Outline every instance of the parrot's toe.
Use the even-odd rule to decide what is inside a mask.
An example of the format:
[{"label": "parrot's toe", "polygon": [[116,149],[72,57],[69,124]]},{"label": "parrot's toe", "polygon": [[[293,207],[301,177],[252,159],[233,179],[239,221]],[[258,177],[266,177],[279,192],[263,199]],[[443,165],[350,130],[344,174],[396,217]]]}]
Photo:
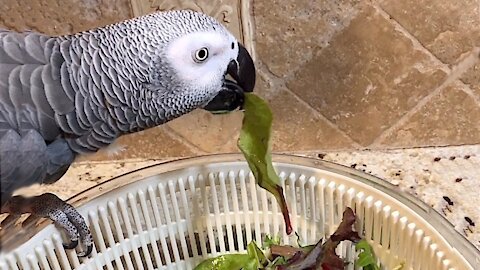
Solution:
[{"label": "parrot's toe", "polygon": [[74,207],[60,199],[55,195],[50,193],[46,193],[35,197],[27,198],[19,196],[12,197],[8,203],[6,208],[10,214],[16,214],[29,213],[34,216],[49,218],[57,225],[63,228],[69,240],[69,243],[64,243],[63,245],[65,249],[73,249],[77,247],[79,242],[82,243],[83,252],[78,254],[79,257],[89,256],[93,248],[93,238],[84,218],[81,215]]},{"label": "parrot's toe", "polygon": [[90,255],[93,249],[93,244],[89,244],[91,245],[86,245],[86,251],[78,254],[78,257],[86,257]]},{"label": "parrot's toe", "polygon": [[[41,201],[47,205],[44,210],[44,216],[48,216],[53,221],[64,229],[67,235],[70,240],[70,244],[64,244],[64,248],[69,249],[73,249],[78,245],[79,239],[83,245],[82,247],[84,251],[78,254],[79,257],[84,257],[89,256],[93,248],[93,238],[84,218],[74,207],[60,199],[55,195],[49,193],[40,195],[44,197]],[[49,203],[45,203],[46,200]]]},{"label": "parrot's toe", "polygon": [[76,248],[78,244],[78,240],[73,240],[75,241],[71,241],[69,244],[65,244],[64,242],[63,247],[66,249],[72,249]]}]

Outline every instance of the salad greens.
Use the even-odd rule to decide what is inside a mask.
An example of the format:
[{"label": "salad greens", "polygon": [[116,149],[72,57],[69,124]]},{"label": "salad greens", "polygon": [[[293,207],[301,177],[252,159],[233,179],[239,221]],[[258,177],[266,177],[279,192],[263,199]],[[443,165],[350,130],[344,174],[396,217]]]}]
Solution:
[{"label": "salad greens", "polygon": [[270,149],[270,142],[272,119],[272,113],[268,105],[264,100],[252,93],[245,93],[244,116],[242,127],[237,145],[243,153],[254,176],[258,185],[274,195],[281,209],[284,218],[287,235],[291,234],[292,228],[288,209],[283,192],[283,188],[280,184],[280,180],[273,167]]},{"label": "salad greens", "polygon": [[222,255],[215,258],[207,259],[197,266],[194,270],[255,270],[259,269],[272,270],[311,270],[315,269],[332,270],[345,270],[345,262],[334,252],[340,242],[347,240],[353,242],[357,250],[361,250],[355,264],[364,268],[362,269],[371,270],[380,269],[372,248],[367,241],[363,240],[359,237],[358,233],[353,230],[353,225],[356,218],[352,209],[346,208],[343,214],[343,218],[336,230],[326,241],[321,240],[312,246],[299,247],[285,246],[280,245],[280,239],[274,237],[266,236],[263,245],[265,253],[253,242],[249,243],[247,250],[247,254],[236,254]]},{"label": "salad greens", "polygon": [[353,230],[353,225],[355,221],[355,216],[352,209],[348,208],[344,211],[342,221],[335,232],[330,237],[327,241],[323,242],[322,240],[318,241],[314,248],[308,253],[297,252],[292,258],[288,260],[286,265],[282,266],[276,269],[288,269],[292,270],[315,269],[321,266],[321,269],[336,270],[341,270],[345,269],[345,263],[335,252],[336,247],[343,241],[348,240],[354,242],[358,242],[360,239],[358,233]]},{"label": "salad greens", "polygon": [[[346,207],[342,220],[337,229],[327,240],[321,239],[314,245],[301,247],[299,242],[297,247],[280,245],[280,238],[267,236],[262,244],[263,252],[253,240],[247,245],[247,254],[227,254],[205,260],[198,265],[194,270],[255,270],[259,269],[272,270],[311,270],[315,269],[330,270],[345,270],[345,263],[334,251],[342,241],[348,240],[354,242],[358,257],[354,264],[366,270],[380,270],[379,265],[372,248],[366,240],[362,239],[353,229],[356,218],[352,209]],[[288,236],[293,231],[286,202],[280,180],[273,167],[270,149],[270,142],[272,119],[272,113],[266,102],[254,94],[246,92],[244,106],[245,112],[239,139],[238,146],[245,157],[258,185],[273,194],[281,208],[285,223]],[[402,266],[396,268],[401,270]]]},{"label": "salad greens", "polygon": [[196,266],[195,270],[223,270],[236,269],[253,270],[262,269],[263,267],[268,261],[264,254],[258,247],[253,240],[247,247],[247,254],[231,254],[221,255],[217,257],[208,259]]}]

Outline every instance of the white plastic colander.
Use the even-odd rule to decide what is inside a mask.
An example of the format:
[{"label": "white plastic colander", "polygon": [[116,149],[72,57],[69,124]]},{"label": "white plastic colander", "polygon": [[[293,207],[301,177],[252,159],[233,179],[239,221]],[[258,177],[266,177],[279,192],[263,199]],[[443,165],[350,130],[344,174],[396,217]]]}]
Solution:
[{"label": "white plastic colander", "polygon": [[[0,269],[191,269],[206,258],[225,253],[246,252],[246,247],[251,240],[255,240],[260,246],[266,234],[281,236],[283,244],[296,244],[296,236],[286,236],[282,215],[273,196],[256,186],[255,182],[241,154],[207,156],[176,161],[149,167],[126,174],[99,185],[76,196],[70,201],[87,219],[93,233],[95,244],[92,254],[89,258],[77,258],[75,251],[65,251],[62,246],[64,239],[60,230],[47,221],[38,224],[30,222],[5,228],[2,237],[4,243],[16,248],[0,255]],[[283,155],[274,155],[274,165],[283,182],[294,230],[298,233],[303,244],[312,244],[332,233],[340,222],[344,208],[350,206],[357,214],[356,228],[369,240],[386,269],[390,269],[402,262],[406,263],[403,269],[428,270],[459,269],[480,269],[480,253],[439,214],[410,195],[400,192],[393,186],[384,181],[349,168],[319,160]],[[353,261],[354,251],[350,243],[344,242],[338,249],[338,253],[349,262]],[[355,268],[351,262],[347,269]]]}]

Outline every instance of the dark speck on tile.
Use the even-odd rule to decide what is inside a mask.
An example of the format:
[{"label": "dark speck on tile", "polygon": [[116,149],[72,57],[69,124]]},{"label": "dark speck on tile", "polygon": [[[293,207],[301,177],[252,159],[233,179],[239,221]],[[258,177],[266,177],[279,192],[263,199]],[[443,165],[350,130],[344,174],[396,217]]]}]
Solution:
[{"label": "dark speck on tile", "polygon": [[449,205],[453,206],[454,204],[454,202],[447,196],[443,196],[443,198],[448,204]]},{"label": "dark speck on tile", "polygon": [[355,169],[357,165],[356,163],[355,163],[350,166],[350,167]]},{"label": "dark speck on tile", "polygon": [[456,181],[457,183],[462,181],[463,179],[460,177],[459,177],[455,179],[455,183]]},{"label": "dark speck on tile", "polygon": [[448,159],[451,160],[455,160],[456,157],[454,156],[452,156]]},{"label": "dark speck on tile", "polygon": [[439,157],[435,157],[434,160],[434,162],[437,162],[441,160],[441,158]]},{"label": "dark speck on tile", "polygon": [[467,216],[465,216],[465,220],[468,222],[470,226],[475,226],[475,223],[471,220],[472,219]]},{"label": "dark speck on tile", "polygon": [[464,159],[469,159],[471,156],[470,155],[466,155],[465,154]]}]

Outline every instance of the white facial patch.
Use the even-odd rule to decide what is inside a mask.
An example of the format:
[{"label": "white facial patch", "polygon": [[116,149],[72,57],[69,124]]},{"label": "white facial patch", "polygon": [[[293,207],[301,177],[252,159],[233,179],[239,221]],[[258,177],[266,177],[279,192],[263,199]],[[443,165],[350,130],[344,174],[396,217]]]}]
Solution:
[{"label": "white facial patch", "polygon": [[[237,41],[231,36],[224,33],[211,31],[212,32],[201,32],[189,34],[175,40],[166,47],[166,57],[180,79],[190,84],[194,84],[197,86],[215,86],[220,84],[229,62],[237,57],[238,53],[238,48]],[[208,57],[203,61],[195,61],[195,55],[196,51],[205,47],[208,51]],[[232,43],[236,44],[232,50]]]}]

